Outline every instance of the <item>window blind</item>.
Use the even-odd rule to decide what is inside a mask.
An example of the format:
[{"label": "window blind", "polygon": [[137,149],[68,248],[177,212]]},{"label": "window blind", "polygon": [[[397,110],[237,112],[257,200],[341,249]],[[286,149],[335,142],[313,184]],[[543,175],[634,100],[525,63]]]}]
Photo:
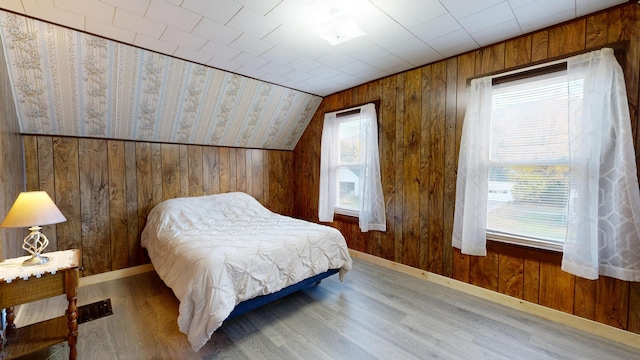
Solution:
[{"label": "window blind", "polygon": [[566,70],[499,84],[492,87],[489,157],[489,185],[487,207],[487,232],[503,236],[543,241],[562,244],[566,235],[568,200],[569,196],[568,171],[569,142],[568,133],[568,103],[569,91]]}]

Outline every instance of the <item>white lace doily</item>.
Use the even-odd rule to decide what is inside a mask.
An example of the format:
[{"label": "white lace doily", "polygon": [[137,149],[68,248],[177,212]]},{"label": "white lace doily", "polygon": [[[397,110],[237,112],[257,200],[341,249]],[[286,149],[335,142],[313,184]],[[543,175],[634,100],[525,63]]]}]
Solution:
[{"label": "white lace doily", "polygon": [[10,283],[15,279],[20,278],[27,281],[30,277],[40,278],[45,273],[55,274],[58,270],[78,266],[76,258],[76,254],[77,250],[66,250],[41,254],[49,258],[49,260],[46,264],[30,266],[24,266],[21,264],[32,256],[29,255],[16,258],[8,259],[0,263],[0,282]]}]

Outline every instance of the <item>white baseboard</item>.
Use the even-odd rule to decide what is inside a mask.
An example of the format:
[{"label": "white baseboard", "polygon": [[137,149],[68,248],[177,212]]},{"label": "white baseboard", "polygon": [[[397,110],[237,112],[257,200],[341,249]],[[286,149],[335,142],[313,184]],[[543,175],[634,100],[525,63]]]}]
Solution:
[{"label": "white baseboard", "polygon": [[152,264],[145,264],[142,265],[126,268],[88,276],[82,277],[79,280],[79,287],[87,286],[103,282],[117,279],[135,275],[151,271],[155,271]]}]

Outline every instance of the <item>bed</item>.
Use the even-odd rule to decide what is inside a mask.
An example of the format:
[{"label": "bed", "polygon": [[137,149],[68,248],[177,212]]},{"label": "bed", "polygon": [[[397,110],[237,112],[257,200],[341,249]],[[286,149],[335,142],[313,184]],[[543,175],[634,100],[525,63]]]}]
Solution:
[{"label": "bed", "polygon": [[194,351],[198,351],[229,316],[235,316],[294,291],[300,286],[316,282],[334,273],[338,273],[341,279],[352,265],[345,239],[337,229],[273,213],[248,194],[240,192],[228,193],[166,200],[154,207],[148,215],[141,239],[142,246],[147,249],[151,261],[160,278],[170,287],[180,302],[178,320],[179,330],[186,334]]}]

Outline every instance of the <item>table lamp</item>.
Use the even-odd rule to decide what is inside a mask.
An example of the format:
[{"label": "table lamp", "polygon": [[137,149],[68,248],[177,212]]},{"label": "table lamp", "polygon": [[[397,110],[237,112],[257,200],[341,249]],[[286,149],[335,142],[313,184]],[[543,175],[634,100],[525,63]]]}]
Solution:
[{"label": "table lamp", "polygon": [[42,252],[47,246],[49,242],[45,235],[40,232],[41,226],[46,225],[60,223],[67,220],[49,196],[45,191],[33,191],[20,193],[5,218],[0,227],[5,228],[10,228],[29,227],[30,233],[24,239],[22,248],[33,256],[23,262],[23,266],[37,265],[46,263],[49,259],[47,257],[41,256]]}]

